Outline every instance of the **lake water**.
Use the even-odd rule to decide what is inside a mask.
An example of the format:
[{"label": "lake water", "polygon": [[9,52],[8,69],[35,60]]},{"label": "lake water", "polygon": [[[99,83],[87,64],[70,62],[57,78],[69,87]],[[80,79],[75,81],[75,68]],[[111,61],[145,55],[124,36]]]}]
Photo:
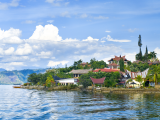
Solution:
[{"label": "lake water", "polygon": [[121,119],[125,120],[130,119],[136,120],[134,119],[160,119],[160,94],[104,94],[98,93],[94,94],[90,93],[83,93],[75,91],[50,91],[52,92],[34,90],[20,89],[16,88],[16,89],[9,85],[0,85],[0,119],[27,119],[40,120],[51,119],[49,120],[55,119],[59,120],[74,119],[82,120],[111,119]]}]

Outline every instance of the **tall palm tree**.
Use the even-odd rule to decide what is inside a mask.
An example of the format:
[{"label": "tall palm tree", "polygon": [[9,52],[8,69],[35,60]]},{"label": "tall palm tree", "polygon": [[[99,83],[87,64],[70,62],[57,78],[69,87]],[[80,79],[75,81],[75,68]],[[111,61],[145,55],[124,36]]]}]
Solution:
[{"label": "tall palm tree", "polygon": [[151,57],[155,59],[156,57],[157,52],[156,54],[154,51],[149,53],[153,56]]}]

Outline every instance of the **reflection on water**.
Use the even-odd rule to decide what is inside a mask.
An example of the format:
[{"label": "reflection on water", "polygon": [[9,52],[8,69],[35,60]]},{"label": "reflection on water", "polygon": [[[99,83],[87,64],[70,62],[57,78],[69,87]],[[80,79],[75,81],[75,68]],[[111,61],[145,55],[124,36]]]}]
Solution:
[{"label": "reflection on water", "polygon": [[41,120],[48,119],[118,119],[156,119],[160,117],[160,94],[115,94],[87,93],[83,93],[75,91],[50,91],[52,92],[34,90],[20,89],[15,89],[8,85],[4,86],[0,85],[0,119],[32,119],[36,120],[43,119]]}]

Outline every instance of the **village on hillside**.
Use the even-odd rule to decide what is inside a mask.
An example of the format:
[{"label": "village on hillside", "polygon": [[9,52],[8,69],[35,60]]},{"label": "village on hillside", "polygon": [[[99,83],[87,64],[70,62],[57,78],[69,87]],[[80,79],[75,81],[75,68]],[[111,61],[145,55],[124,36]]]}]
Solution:
[{"label": "village on hillside", "polygon": [[74,63],[72,66],[63,68],[59,68],[55,69],[55,68],[47,70],[46,73],[42,74],[38,74],[34,73],[29,75],[28,79],[28,83],[25,83],[24,86],[31,84],[34,85],[40,85],[48,87],[59,86],[76,86],[81,85],[85,88],[89,86],[96,87],[116,87],[133,88],[154,87],[158,87],[158,85],[160,81],[160,62],[156,56],[156,55],[155,51],[148,53],[148,49],[146,45],[146,50],[144,55],[142,55],[141,46],[142,46],[141,39],[141,35],[139,35],[138,45],[140,49],[139,53],[135,55],[136,61],[130,62],[132,61],[128,60],[125,56],[115,56],[114,58],[110,58],[108,61],[109,64],[106,64],[103,60],[99,61],[94,58],[89,61],[91,62],[83,62],[81,59],[77,61],[74,61]]}]

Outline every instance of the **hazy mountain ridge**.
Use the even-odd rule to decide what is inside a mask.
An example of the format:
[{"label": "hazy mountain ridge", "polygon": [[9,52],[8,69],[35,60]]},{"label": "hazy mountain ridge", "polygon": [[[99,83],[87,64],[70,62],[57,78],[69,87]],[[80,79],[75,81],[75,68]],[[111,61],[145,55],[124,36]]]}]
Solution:
[{"label": "hazy mountain ridge", "polygon": [[38,73],[36,74],[41,73],[45,73],[47,69],[24,69],[26,70],[21,70],[17,71],[19,70],[8,71],[4,71],[0,72],[0,82],[1,86],[3,84],[14,84],[19,83],[23,84],[23,83],[27,82],[28,75],[34,73]]}]

